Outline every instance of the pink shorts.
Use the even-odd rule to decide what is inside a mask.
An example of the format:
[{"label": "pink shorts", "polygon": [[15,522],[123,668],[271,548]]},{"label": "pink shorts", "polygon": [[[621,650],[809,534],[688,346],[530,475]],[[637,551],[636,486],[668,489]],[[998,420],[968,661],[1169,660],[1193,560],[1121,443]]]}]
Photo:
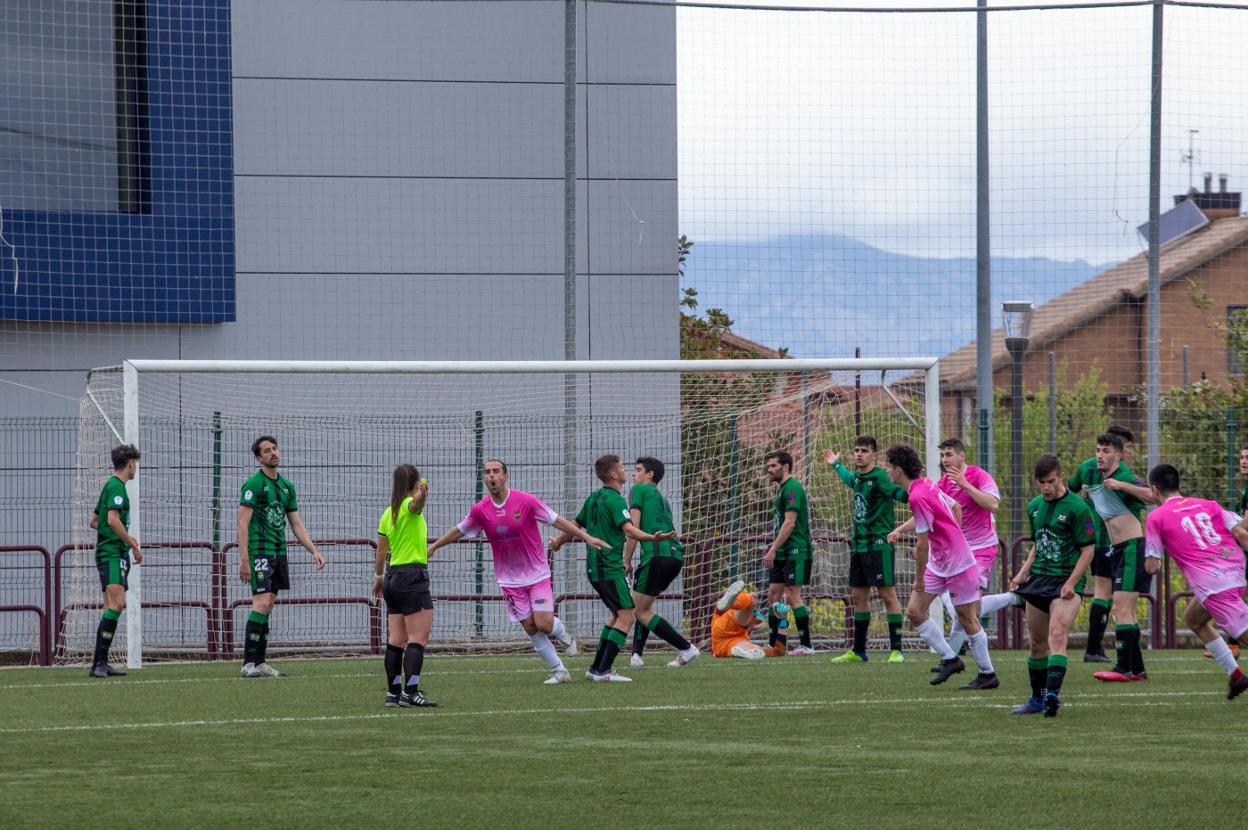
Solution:
[{"label": "pink shorts", "polygon": [[1200,602],[1219,627],[1236,639],[1248,631],[1248,607],[1244,602],[1245,587],[1236,587],[1212,594]]},{"label": "pink shorts", "polygon": [[947,590],[955,607],[976,602],[980,597],[979,570],[978,566],[971,566],[955,575],[947,577],[938,576],[926,569],[924,573],[924,592],[938,596]]},{"label": "pink shorts", "polygon": [[994,567],[998,554],[998,546],[994,544],[973,550],[973,555],[975,559],[978,572],[979,589],[986,589],[989,585]]},{"label": "pink shorts", "polygon": [[553,594],[551,580],[548,578],[531,585],[515,587],[500,586],[507,606],[508,616],[511,621],[516,622],[529,618],[536,612],[553,612]]}]

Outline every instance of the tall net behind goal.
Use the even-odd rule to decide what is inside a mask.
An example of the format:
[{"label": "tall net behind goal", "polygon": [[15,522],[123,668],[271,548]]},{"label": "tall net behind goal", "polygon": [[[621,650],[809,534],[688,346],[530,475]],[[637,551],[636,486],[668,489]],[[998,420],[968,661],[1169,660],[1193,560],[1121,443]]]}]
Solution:
[{"label": "tall net behind goal", "polygon": [[[249,606],[250,588],[240,579],[235,525],[242,482],[257,468],[249,446],[262,433],[278,438],[282,472],[295,485],[301,517],[329,562],[322,572],[292,538],[290,591],[282,593],[271,623],[273,653],[361,654],[377,651],[384,638],[384,609],[370,596],[378,519],[387,504],[394,465],[413,462],[430,484],[426,515],[431,540],[456,524],[484,493],[479,470],[488,457],[507,461],[511,487],[536,494],[562,515],[574,517],[585,497],[599,487],[592,464],[601,454],[618,453],[630,471],[637,456],[657,456],[667,467],[659,488],[670,500],[685,548],[683,572],[656,607],[700,643],[708,638],[712,603],[728,582],[739,577],[755,588],[766,584],[760,559],[773,531],[774,486],[765,474],[765,455],[787,449],[810,498],[814,541],[813,630],[817,639],[839,646],[845,637],[850,497],[821,456],[825,447],[847,453],[856,434],[874,434],[882,447],[907,442],[931,458],[936,401],[928,396],[933,359],[880,361],[720,361],[723,371],[688,371],[689,362],[615,364],[614,371],[573,372],[496,365],[455,372],[425,364],[341,364],[311,372],[306,365],[185,364],[136,360],[139,371],[95,370],[81,407],[73,522],[79,547],[61,560],[57,647],[61,662],[86,661],[99,614],[100,592],[88,522],[100,488],[110,475],[109,449],[134,434],[142,455],[138,484],[138,532],[145,554],[140,576],[142,656],[148,659],[233,658]],[[438,552],[430,566],[436,609],[431,645],[464,650],[499,650],[528,644],[519,627],[508,621],[486,543],[465,541]],[[585,576],[584,551],[578,543],[551,556],[554,586],[560,617],[577,636],[596,637],[605,615]],[[914,578],[907,544],[898,559],[901,590]],[[127,373],[133,394],[127,419]],[[122,625],[115,650],[128,640]]]}]

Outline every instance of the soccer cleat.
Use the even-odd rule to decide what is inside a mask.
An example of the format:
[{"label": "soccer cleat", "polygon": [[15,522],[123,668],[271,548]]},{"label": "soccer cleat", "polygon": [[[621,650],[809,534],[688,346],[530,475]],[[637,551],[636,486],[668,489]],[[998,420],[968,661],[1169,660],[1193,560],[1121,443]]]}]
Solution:
[{"label": "soccer cleat", "polygon": [[393,693],[387,693],[385,696],[384,707],[391,708],[398,707],[400,695]]},{"label": "soccer cleat", "polygon": [[930,668],[930,672],[932,673],[936,673],[940,671],[941,671],[940,664],[938,663]]},{"label": "soccer cleat", "polygon": [[255,670],[260,677],[284,677],[286,674],[272,667],[266,662],[255,665]]},{"label": "soccer cleat", "polygon": [[1115,669],[1106,671],[1096,672],[1093,675],[1094,679],[1104,682],[1131,682],[1131,673]]},{"label": "soccer cleat", "polygon": [[1148,681],[1148,676],[1146,671],[1142,671],[1137,673],[1132,673],[1130,677],[1131,682]]},{"label": "soccer cleat", "polygon": [[930,685],[938,685],[942,684],[955,674],[965,671],[965,663],[956,656],[947,660],[942,660],[935,677],[930,680]]},{"label": "soccer cleat", "polygon": [[959,687],[960,690],[986,690],[999,688],[1000,684],[998,676],[994,673],[981,673],[970,682]]},{"label": "soccer cleat", "polygon": [[1043,713],[1045,718],[1053,718],[1057,716],[1061,703],[1059,695],[1055,692],[1046,692],[1043,702]]},{"label": "soccer cleat", "polygon": [[906,662],[903,654],[899,649],[891,651],[886,661],[890,664],[898,664]]},{"label": "soccer cleat", "polygon": [[247,663],[242,668],[239,675],[244,678],[258,678],[263,676],[257,669],[254,663]]},{"label": "soccer cleat", "polygon": [[567,634],[565,639],[560,639],[560,643],[565,646],[565,654],[568,656],[576,656],[579,652],[579,647],[576,639],[572,635]]},{"label": "soccer cleat", "polygon": [[94,665],[91,669],[89,673],[91,677],[100,678],[120,676],[125,676],[127,672],[115,668],[106,662]]},{"label": "soccer cleat", "polygon": [[716,609],[721,612],[726,612],[732,607],[736,599],[745,588],[745,583],[741,580],[734,580],[728,587],[716,603]]},{"label": "soccer cleat", "polygon": [[1025,715],[1038,714],[1045,711],[1045,704],[1041,699],[1033,697],[1028,699],[1025,703],[1012,709],[1011,715]]},{"label": "soccer cleat", "polygon": [[416,691],[409,693],[405,691],[399,697],[398,706],[408,708],[437,708],[439,704],[427,698],[421,690],[417,689]]},{"label": "soccer cleat", "polygon": [[547,679],[543,681],[543,685],[551,685],[566,684],[571,682],[571,674],[565,669],[556,669],[551,671]]},{"label": "soccer cleat", "polygon": [[1248,675],[1241,675],[1238,680],[1231,678],[1228,683],[1227,700],[1233,700],[1248,689]]},{"label": "soccer cleat", "polygon": [[631,653],[629,660],[629,666],[633,669],[638,669],[646,667],[642,655],[635,653]]},{"label": "soccer cleat", "polygon": [[603,674],[599,674],[591,672],[587,672],[587,678],[594,682],[605,683],[630,683],[633,679],[615,673],[614,670]]},{"label": "soccer cleat", "polygon": [[1105,663],[1112,662],[1110,658],[1103,652],[1090,652],[1084,654],[1083,661],[1087,663]]},{"label": "soccer cleat", "polygon": [[682,667],[687,665],[697,659],[700,653],[696,646],[690,646],[689,650],[679,651],[676,658],[667,664],[668,667]]},{"label": "soccer cleat", "polygon": [[788,650],[788,654],[791,656],[807,656],[814,655],[815,653],[814,649],[806,646],[799,645]]},{"label": "soccer cleat", "polygon": [[868,663],[869,657],[865,652],[861,653],[855,652],[851,650],[843,654],[831,659],[831,663]]}]

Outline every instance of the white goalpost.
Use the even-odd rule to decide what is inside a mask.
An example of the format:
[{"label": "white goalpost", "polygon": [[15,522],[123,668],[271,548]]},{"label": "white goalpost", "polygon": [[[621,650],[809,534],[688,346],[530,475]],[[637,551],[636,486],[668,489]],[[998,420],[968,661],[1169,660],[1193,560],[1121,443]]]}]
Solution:
[{"label": "white goalpost", "polygon": [[[255,468],[249,445],[260,434],[274,434],[282,451],[282,471],[295,485],[304,522],[329,561],[318,573],[298,544],[291,545],[292,591],[281,594],[273,621],[272,649],[289,654],[362,654],[377,650],[385,609],[369,596],[377,520],[388,501],[391,471],[398,463],[414,463],[431,484],[426,514],[431,539],[453,526],[482,494],[479,467],[487,457],[507,460],[513,488],[532,492],[569,517],[598,485],[591,470],[598,455],[616,453],[629,465],[639,456],[659,457],[668,470],[660,488],[671,502],[685,547],[684,573],[655,607],[697,639],[705,634],[712,598],[731,577],[758,584],[761,549],[771,529],[771,494],[761,467],[766,452],[788,450],[810,497],[816,558],[811,589],[815,636],[829,643],[845,636],[848,543],[852,528],[849,494],[822,460],[823,448],[848,451],[856,434],[873,434],[883,448],[902,441],[921,449],[930,470],[939,469],[940,405],[936,357],[876,359],[489,361],[132,360],[90,372],[80,410],[74,514],[75,546],[60,566],[55,627],[57,661],[68,664],[87,660],[100,603],[87,518],[109,473],[108,450],[117,443],[135,444],[142,453],[138,476],[129,483],[131,532],[144,545],[144,564],[131,569],[123,631],[129,668],[154,659],[232,659],[251,595],[238,578],[234,531],[239,486]],[[504,619],[487,546],[468,541],[443,550],[430,564],[436,608],[431,646],[466,651],[520,646],[519,628]],[[580,546],[569,546],[551,561],[559,613],[574,634],[590,636],[602,623],[600,606],[587,585]]]}]

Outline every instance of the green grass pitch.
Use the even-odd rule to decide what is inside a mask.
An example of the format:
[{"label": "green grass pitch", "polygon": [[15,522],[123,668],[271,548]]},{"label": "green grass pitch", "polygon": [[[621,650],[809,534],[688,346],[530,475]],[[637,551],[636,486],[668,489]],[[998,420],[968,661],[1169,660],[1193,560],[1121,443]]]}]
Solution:
[{"label": "green grass pitch", "polygon": [[1128,827],[1236,827],[1248,786],[1247,699],[1226,702],[1224,674],[1196,651],[1147,652],[1150,682],[1104,685],[1091,679],[1091,668],[1073,660],[1059,718],[1011,717],[1007,711],[1028,696],[1024,653],[996,653],[1003,689],[978,693],[957,691],[969,672],[938,688],[928,684],[931,655],[910,653],[905,664],[833,665],[829,654],[752,663],[704,657],[683,670],[663,667],[670,655],[655,653],[630,685],[591,684],[582,678],[589,658],[571,658],[572,685],[543,686],[545,672],[536,657],[428,657],[422,687],[443,706],[435,710],[384,709],[380,660],[277,660],[288,678],[240,680],[235,664],[155,666],[112,680],[90,680],[82,669],[0,671],[0,827],[339,827],[576,828],[653,827],[1071,827],[1105,823]]}]

